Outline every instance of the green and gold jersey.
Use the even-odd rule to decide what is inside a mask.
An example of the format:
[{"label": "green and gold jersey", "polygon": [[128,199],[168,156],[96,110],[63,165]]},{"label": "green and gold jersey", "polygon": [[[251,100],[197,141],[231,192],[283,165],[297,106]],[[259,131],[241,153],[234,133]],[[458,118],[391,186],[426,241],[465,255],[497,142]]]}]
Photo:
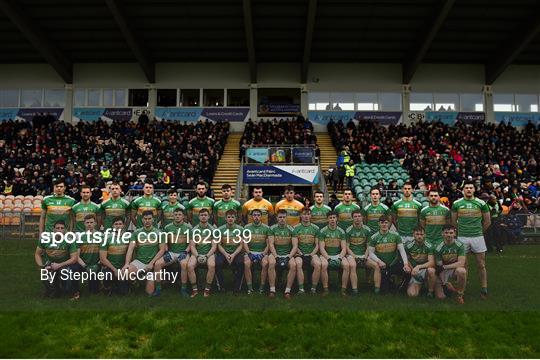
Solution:
[{"label": "green and gold jersey", "polygon": [[415,241],[410,241],[405,245],[405,249],[409,260],[413,267],[424,264],[428,262],[428,256],[434,254],[434,248],[431,244],[424,241],[422,244],[419,244]]},{"label": "green and gold jersey", "polygon": [[355,210],[360,210],[360,208],[356,203],[346,204],[341,202],[335,207],[334,211],[338,214],[338,225],[344,230],[345,230],[352,225],[352,212]]},{"label": "green and gold jersey", "polygon": [[243,236],[243,228],[237,224],[233,224],[232,226],[228,226],[228,223],[219,227],[218,229],[221,235],[221,237],[219,242],[223,248],[228,254],[232,254],[237,249],[239,245],[243,244],[244,239]]},{"label": "green and gold jersey", "polygon": [[329,226],[327,226],[320,230],[320,234],[319,241],[324,243],[325,249],[328,255],[331,256],[339,255],[341,252],[341,240],[347,240],[347,236],[344,230],[338,226],[333,229]]},{"label": "green and gold jersey", "polygon": [[100,247],[100,251],[101,250],[107,251],[107,258],[116,269],[120,269],[124,266],[127,252],[129,245],[128,241],[122,241],[121,232],[119,237],[116,232],[113,239],[113,234],[109,234]]},{"label": "green and gold jersey", "polygon": [[289,225],[284,225],[274,224],[271,228],[271,235],[274,239],[274,245],[276,252],[278,256],[287,256],[291,252],[292,248],[293,228]]},{"label": "green and gold jersey", "polygon": [[183,222],[180,224],[178,224],[173,221],[164,227],[164,232],[171,235],[167,235],[168,246],[168,250],[172,252],[177,253],[187,251],[189,234],[192,228],[190,224]]},{"label": "green and gold jersey", "polygon": [[353,224],[347,228],[346,232],[349,246],[350,250],[357,256],[364,256],[366,252],[367,247],[367,243],[371,235],[371,229],[365,225],[357,227]]},{"label": "green and gold jersey", "polygon": [[427,242],[433,245],[436,245],[443,241],[442,229],[445,224],[449,223],[450,217],[450,210],[446,207],[440,204],[436,206],[427,206],[422,209],[420,213],[420,220],[425,221],[425,228],[426,242]]},{"label": "green and gold jersey", "polygon": [[130,208],[130,204],[126,199],[122,198],[114,199],[110,198],[101,204],[101,210],[104,215],[103,224],[105,230],[113,228],[113,221],[116,217],[120,217],[124,220],[124,224],[127,226],[126,216],[128,211]]},{"label": "green and gold jersey", "polygon": [[162,229],[163,228],[174,221],[174,211],[179,208],[185,212],[185,208],[181,203],[177,201],[175,204],[171,204],[168,202],[163,202],[161,206],[161,208],[163,215],[163,221],[161,225]]},{"label": "green and gold jersey", "polygon": [[293,232],[293,236],[298,239],[298,248],[302,254],[307,255],[311,254],[314,250],[320,234],[320,230],[318,226],[312,223],[306,226],[302,223],[300,223],[294,227]]},{"label": "green and gold jersey", "polygon": [[190,200],[188,204],[186,209],[191,215],[191,224],[195,225],[199,224],[199,213],[203,208],[209,211],[210,216],[212,216],[215,200],[206,196],[203,198],[196,197]]},{"label": "green and gold jersey", "polygon": [[190,241],[194,242],[198,255],[207,255],[211,249],[212,245],[215,240],[213,236],[213,232],[216,228],[212,225],[208,223],[204,226],[200,223],[192,228]]},{"label": "green and gold jersey", "polygon": [[364,222],[371,230],[373,234],[379,231],[379,224],[378,219],[383,215],[387,215],[389,210],[387,206],[383,204],[379,203],[378,205],[369,204],[363,208],[363,214]]},{"label": "green and gold jersey", "polygon": [[53,231],[54,223],[58,221],[63,220],[66,226],[66,230],[69,229],[70,222],[70,218],[71,210],[76,201],[73,198],[66,195],[60,196],[54,195],[44,197],[41,206],[42,210],[46,211],[45,222],[45,226],[44,231],[50,232]]},{"label": "green and gold jersey", "polygon": [[99,205],[98,205],[93,202],[89,201],[88,203],[79,202],[75,204],[72,208],[73,215],[75,219],[74,231],[78,232],[82,232],[86,231],[85,225],[84,223],[84,219],[86,215],[92,214],[96,216],[96,228],[97,226],[97,217],[101,210]]},{"label": "green and gold jersey", "polygon": [[466,256],[466,250],[464,245],[460,242],[454,240],[451,245],[447,245],[444,241],[436,246],[434,253],[436,262],[439,265],[447,265],[452,264],[458,261],[458,256]]},{"label": "green and gold jersey", "polygon": [[157,226],[159,220],[157,216],[158,211],[161,207],[161,200],[156,197],[152,196],[148,197],[144,195],[133,200],[130,206],[133,211],[134,209],[137,213],[136,220],[136,228],[142,228],[142,216],[143,212],[148,211],[152,211],[154,218],[153,225]]},{"label": "green and gold jersey", "polygon": [[160,230],[156,227],[149,228],[151,229],[140,228],[136,230],[132,233],[132,241],[136,242],[135,255],[134,259],[140,261],[145,264],[148,264],[155,257],[159,250],[160,243],[164,243],[162,238],[160,240]]},{"label": "green and gold jersey", "polygon": [[214,220],[217,226],[223,226],[226,222],[226,212],[229,210],[236,210],[236,219],[240,219],[242,207],[240,203],[236,200],[230,199],[226,201],[222,199],[218,201],[213,205],[214,215]]},{"label": "green and gold jersey", "polygon": [[313,205],[310,207],[311,213],[311,222],[316,225],[321,229],[328,225],[327,215],[332,209],[328,206],[323,204],[322,206]]},{"label": "green and gold jersey", "polygon": [[83,243],[78,244],[78,248],[80,251],[79,256],[82,261],[88,266],[93,266],[99,264],[99,255],[100,243],[95,243],[92,238],[92,234],[83,233],[81,236],[81,242]]},{"label": "green and gold jersey", "polygon": [[409,200],[400,199],[393,204],[389,212],[397,219],[396,221],[397,229],[400,236],[405,236],[412,237],[414,228],[418,227],[418,217],[420,212],[422,208],[422,204],[414,199],[409,201]]},{"label": "green and gold jersey", "polygon": [[47,243],[38,240],[38,247],[44,250],[42,256],[42,260],[44,264],[51,263],[61,263],[65,261],[69,260],[71,254],[76,253],[78,250],[76,243],[69,243],[64,240],[60,243],[54,243],[51,241]]},{"label": "green and gold jersey", "polygon": [[378,231],[378,232],[372,235],[369,241],[369,246],[375,248],[375,255],[388,266],[391,266],[396,263],[399,259],[399,254],[398,245],[403,243],[398,233],[390,231],[385,234],[383,234]]},{"label": "green and gold jersey", "polygon": [[483,214],[490,212],[488,205],[483,200],[476,198],[470,200],[463,198],[455,201],[452,206],[452,212],[457,213],[458,236],[463,237],[475,237],[483,235]]},{"label": "green and gold jersey", "polygon": [[271,231],[269,226],[261,222],[260,224],[250,223],[243,228],[250,231],[251,236],[251,240],[247,243],[250,251],[257,252],[263,252],[267,245],[267,239],[270,234],[271,236]]}]

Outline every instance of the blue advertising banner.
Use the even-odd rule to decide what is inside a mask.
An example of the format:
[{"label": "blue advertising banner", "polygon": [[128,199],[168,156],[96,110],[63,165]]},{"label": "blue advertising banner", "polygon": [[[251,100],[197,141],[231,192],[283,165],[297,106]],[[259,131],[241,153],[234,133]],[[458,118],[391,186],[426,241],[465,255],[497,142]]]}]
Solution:
[{"label": "blue advertising banner", "polygon": [[309,120],[319,124],[326,125],[332,120],[335,122],[341,121],[346,124],[349,120],[354,119],[361,121],[372,121],[377,122],[382,125],[388,125],[397,124],[401,121],[402,115],[401,111],[391,112],[387,111],[318,111],[309,111],[308,114]]},{"label": "blue advertising banner", "polygon": [[301,109],[299,104],[260,104],[259,107],[259,114],[262,115],[288,114],[300,114]]},{"label": "blue advertising banner", "polygon": [[540,113],[529,113],[507,112],[495,112],[495,121],[498,123],[504,122],[505,123],[509,123],[514,126],[526,126],[530,120],[532,124],[536,125],[540,124]]},{"label": "blue advertising banner", "polygon": [[319,181],[318,166],[314,165],[279,165],[271,166],[245,165],[243,168],[243,182],[247,184],[277,184],[308,185],[318,184]]},{"label": "blue advertising banner", "polygon": [[379,123],[381,125],[394,125],[398,124],[401,120],[402,116],[402,112],[400,111],[395,112],[379,111],[360,111],[355,113],[355,119],[362,121],[370,121]]},{"label": "blue advertising banner", "polygon": [[484,112],[455,112],[433,111],[425,111],[425,121],[433,122],[438,121],[448,125],[454,125],[457,121],[461,121],[468,124],[485,121],[486,117]]},{"label": "blue advertising banner", "polygon": [[93,108],[73,108],[73,116],[75,120],[86,121],[110,120],[121,120],[128,121],[132,119],[133,113],[133,108],[106,108],[97,107]]},{"label": "blue advertising banner", "polygon": [[246,121],[249,117],[249,108],[234,108],[230,107],[216,108],[192,107],[156,107],[155,112],[156,119],[163,120],[183,121],[194,122],[204,119],[215,121],[226,121],[241,122]]},{"label": "blue advertising banner", "polygon": [[247,162],[252,163],[266,163],[269,159],[269,153],[268,148],[250,148],[246,149]]},{"label": "blue advertising banner", "polygon": [[326,125],[332,120],[335,122],[341,121],[346,124],[349,120],[354,119],[356,112],[352,111],[308,111],[308,116],[309,120],[315,123]]},{"label": "blue advertising banner", "polygon": [[314,163],[314,157],[315,153],[313,148],[305,147],[307,148],[293,148],[292,155],[293,159],[293,163],[301,163],[310,164]]},{"label": "blue advertising banner", "polygon": [[32,120],[33,117],[37,115],[52,115],[55,119],[59,119],[63,112],[64,108],[2,108],[0,111],[0,121],[15,120]]}]

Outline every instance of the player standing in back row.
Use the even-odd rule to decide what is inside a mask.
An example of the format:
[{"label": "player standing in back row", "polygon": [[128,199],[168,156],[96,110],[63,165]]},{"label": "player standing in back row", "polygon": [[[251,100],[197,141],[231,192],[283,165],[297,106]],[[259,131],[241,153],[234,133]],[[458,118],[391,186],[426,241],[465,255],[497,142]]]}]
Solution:
[{"label": "player standing in back row", "polygon": [[343,193],[343,200],[336,206],[334,210],[338,215],[338,224],[343,230],[347,230],[349,226],[351,226],[353,222],[352,217],[352,212],[356,210],[360,210],[360,208],[357,204],[353,203],[353,199],[352,190],[346,188]]},{"label": "player standing in back row", "polygon": [[425,241],[435,246],[443,241],[442,228],[450,222],[450,210],[445,206],[440,203],[440,196],[438,190],[430,190],[428,194],[429,205],[423,208],[420,213],[419,225],[425,229]]},{"label": "player standing in back row", "polygon": [[321,191],[314,191],[314,205],[312,205],[310,209],[311,211],[311,222],[316,225],[321,229],[328,225],[327,214],[332,210],[329,206],[324,204],[324,193]]},{"label": "player standing in back row", "polygon": [[[196,191],[196,197],[190,200],[187,206],[188,219],[191,225],[195,226],[200,223],[199,216],[199,212],[203,209],[207,209],[211,217],[213,213],[213,208],[215,200],[206,196],[208,187],[204,181],[197,182]],[[212,223],[211,219],[209,222]]]},{"label": "player standing in back row", "polygon": [[275,206],[275,210],[276,214],[279,210],[285,210],[287,213],[287,224],[293,227],[300,223],[300,212],[304,206],[302,203],[295,199],[295,191],[293,185],[289,185],[285,187],[285,198],[278,202]]},{"label": "player standing in back row", "polygon": [[144,185],[143,190],[143,195],[133,200],[130,206],[132,210],[131,215],[131,219],[136,228],[139,229],[143,227],[143,214],[147,211],[152,211],[153,225],[157,227],[161,214],[161,200],[154,196],[154,187],[153,183],[149,180],[147,180]]},{"label": "player standing in back row", "polygon": [[235,210],[236,214],[240,214],[241,208],[241,204],[236,200],[232,198],[232,188],[230,184],[225,184],[221,187],[222,193],[222,199],[216,202],[213,207],[214,214],[214,218],[217,228],[226,224],[226,213],[230,210]]},{"label": "player standing in back row", "polygon": [[485,261],[485,254],[487,249],[483,233],[489,228],[491,223],[489,207],[484,201],[475,197],[475,187],[474,183],[470,181],[465,181],[463,188],[463,193],[464,197],[454,202],[452,206],[452,223],[457,226],[458,234],[458,241],[464,244],[467,252],[471,251],[475,255],[481,288],[481,298],[486,299],[488,294],[487,281],[487,273]]},{"label": "player standing in back row", "polygon": [[363,212],[362,214],[366,225],[371,229],[371,233],[374,234],[379,231],[379,218],[384,215],[387,215],[389,211],[388,207],[384,204],[380,203],[381,193],[379,188],[375,187],[371,189],[370,194],[371,201],[368,205],[363,208]]},{"label": "player standing in back row", "polygon": [[403,197],[392,205],[390,211],[394,225],[395,225],[402,240],[405,245],[409,242],[413,242],[413,231],[418,225],[418,218],[422,207],[421,203],[414,199],[412,192],[413,187],[409,181],[403,184],[402,190],[403,192]]}]

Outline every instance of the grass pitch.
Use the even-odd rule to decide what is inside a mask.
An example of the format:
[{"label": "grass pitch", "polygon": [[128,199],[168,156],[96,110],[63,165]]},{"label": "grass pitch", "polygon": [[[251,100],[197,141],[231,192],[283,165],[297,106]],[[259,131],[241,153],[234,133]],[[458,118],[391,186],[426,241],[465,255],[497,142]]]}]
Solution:
[{"label": "grass pitch", "polygon": [[[508,246],[504,254],[488,256],[488,271],[490,287],[490,300],[479,300],[479,287],[474,265],[470,266],[469,284],[465,294],[465,306],[459,306],[450,300],[442,301],[427,298],[409,299],[402,295],[375,296],[366,285],[362,271],[359,279],[363,280],[360,297],[343,297],[334,293],[327,297],[314,296],[294,297],[290,302],[280,297],[272,300],[260,295],[218,295],[208,298],[182,299],[176,289],[166,288],[160,298],[148,298],[142,293],[126,297],[90,296],[84,288],[80,302],[73,303],[66,299],[41,299],[42,286],[33,259],[34,241],[1,241],[0,246],[0,277],[3,289],[0,293],[0,356],[7,357],[492,357],[540,357],[540,246]],[[331,281],[337,283],[337,275],[331,274]]]}]

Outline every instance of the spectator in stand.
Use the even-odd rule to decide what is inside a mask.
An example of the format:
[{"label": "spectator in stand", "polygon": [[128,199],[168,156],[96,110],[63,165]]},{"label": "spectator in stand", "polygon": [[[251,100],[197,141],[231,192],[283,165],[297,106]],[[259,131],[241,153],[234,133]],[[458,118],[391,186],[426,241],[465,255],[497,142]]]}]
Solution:
[{"label": "spectator in stand", "polygon": [[118,181],[125,190],[139,187],[138,180],[144,175],[162,187],[191,188],[199,180],[211,182],[229,132],[229,122],[210,122],[186,123],[167,121],[134,122],[116,121],[110,124],[100,120],[95,122],[80,122],[75,125],[59,121],[51,121],[44,124],[40,121],[31,122],[23,121],[7,121],[0,123],[0,184],[13,183],[13,195],[33,195],[49,193],[52,178],[65,177],[68,191],[81,185],[91,185],[93,201],[99,201],[102,195],[101,190],[109,180]]},{"label": "spectator in stand", "polygon": [[408,126],[401,124],[386,127],[373,122],[361,121],[356,125],[350,121],[345,128],[343,122],[329,121],[328,131],[336,148],[350,147],[350,157],[357,162],[364,158],[367,163],[379,163],[389,162],[397,158],[402,160],[402,166],[408,170],[412,182],[419,185],[424,181],[426,188],[437,188],[443,197],[448,197],[451,202],[460,197],[459,192],[465,179],[472,179],[485,187],[482,191],[495,195],[500,202],[509,197],[522,198],[524,203],[536,210],[539,199],[537,190],[535,195],[526,189],[540,179],[540,167],[536,165],[540,156],[540,127],[530,123],[522,130],[505,123],[495,124],[480,122],[469,125],[458,121],[453,127],[439,122],[419,122]]},{"label": "spectator in stand", "polygon": [[315,145],[317,141],[316,136],[312,133],[313,128],[312,123],[302,117],[299,117],[295,120],[286,120],[280,119],[266,120],[262,120],[255,122],[250,119],[246,124],[243,135],[240,141],[240,145],[244,152],[247,147],[254,147],[264,145]]}]

